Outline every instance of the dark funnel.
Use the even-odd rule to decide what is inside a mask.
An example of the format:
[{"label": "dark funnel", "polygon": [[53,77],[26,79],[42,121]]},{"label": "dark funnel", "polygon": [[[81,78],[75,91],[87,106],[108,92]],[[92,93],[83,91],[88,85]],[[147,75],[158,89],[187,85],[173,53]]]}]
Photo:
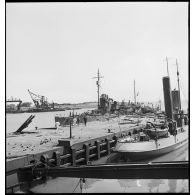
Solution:
[{"label": "dark funnel", "polygon": [[164,97],[165,111],[168,119],[172,119],[173,121],[173,111],[172,98],[170,86],[170,81],[169,77],[163,77],[163,85]]}]

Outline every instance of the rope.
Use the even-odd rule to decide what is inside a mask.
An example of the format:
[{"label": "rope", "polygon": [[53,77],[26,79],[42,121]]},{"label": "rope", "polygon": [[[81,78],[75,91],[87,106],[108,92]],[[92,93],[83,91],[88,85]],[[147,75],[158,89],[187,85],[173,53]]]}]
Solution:
[{"label": "rope", "polygon": [[72,193],[74,193],[76,189],[80,183],[81,182],[81,178],[80,178],[77,184]]}]

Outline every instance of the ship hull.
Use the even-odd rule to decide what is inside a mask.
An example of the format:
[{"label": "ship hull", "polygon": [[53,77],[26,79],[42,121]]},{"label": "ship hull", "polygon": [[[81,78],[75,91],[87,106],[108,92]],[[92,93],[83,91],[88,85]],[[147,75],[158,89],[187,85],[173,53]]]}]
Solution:
[{"label": "ship hull", "polygon": [[135,161],[139,160],[150,159],[163,155],[179,148],[187,144],[188,142],[188,140],[184,140],[184,141],[173,145],[162,149],[158,149],[153,151],[141,152],[124,152],[116,151],[116,153],[120,153],[123,157],[125,159],[129,159],[134,161],[135,159]]},{"label": "ship hull", "polygon": [[181,133],[175,137],[173,136],[166,138],[160,139],[157,144],[155,141],[151,142],[139,143],[117,143],[117,144],[113,152],[119,155],[118,156],[117,158],[120,158],[126,161],[130,160],[133,161],[137,161],[141,160],[150,159],[160,156],[173,151],[188,144],[188,135],[186,131],[185,133]]},{"label": "ship hull", "polygon": [[55,109],[47,110],[41,109],[43,110],[39,109],[34,109],[32,110],[28,110],[24,111],[20,110],[12,111],[6,111],[7,114],[11,114],[24,113],[32,113],[47,112],[52,112],[65,111],[65,109]]}]

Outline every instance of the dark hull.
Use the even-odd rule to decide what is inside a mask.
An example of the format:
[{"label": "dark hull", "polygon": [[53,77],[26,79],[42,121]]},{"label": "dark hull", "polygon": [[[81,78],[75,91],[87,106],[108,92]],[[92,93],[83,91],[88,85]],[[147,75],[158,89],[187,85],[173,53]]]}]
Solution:
[{"label": "dark hull", "polygon": [[65,111],[65,109],[59,109],[45,110],[35,110],[37,109],[33,110],[25,111],[28,113],[41,112],[52,112],[61,111]]},{"label": "dark hull", "polygon": [[5,112],[9,114],[12,113],[10,114],[21,113],[32,113],[45,112],[52,112],[61,111],[65,111],[65,109],[59,109],[45,110],[34,109],[34,110],[20,111],[7,111]]}]

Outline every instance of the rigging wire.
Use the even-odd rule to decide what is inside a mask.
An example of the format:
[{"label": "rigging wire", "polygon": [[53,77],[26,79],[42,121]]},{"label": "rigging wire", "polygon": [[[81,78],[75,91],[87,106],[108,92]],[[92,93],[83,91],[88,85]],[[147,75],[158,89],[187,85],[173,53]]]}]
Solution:
[{"label": "rigging wire", "polygon": [[183,98],[184,96],[184,100],[187,104],[188,102],[188,101],[183,91],[184,90],[180,90],[182,91]]},{"label": "rigging wire", "polygon": [[184,85],[182,79],[180,77],[181,83],[181,90],[183,95],[186,102],[187,103],[188,102],[188,98],[186,98],[186,95],[184,94],[186,94],[184,89]]}]

